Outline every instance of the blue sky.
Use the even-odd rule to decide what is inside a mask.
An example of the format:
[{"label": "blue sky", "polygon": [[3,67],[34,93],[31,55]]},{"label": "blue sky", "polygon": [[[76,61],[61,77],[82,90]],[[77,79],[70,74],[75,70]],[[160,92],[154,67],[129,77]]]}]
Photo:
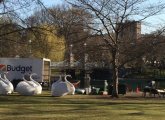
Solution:
[{"label": "blue sky", "polygon": [[51,6],[59,4],[60,4],[65,0],[42,0],[46,6]]}]

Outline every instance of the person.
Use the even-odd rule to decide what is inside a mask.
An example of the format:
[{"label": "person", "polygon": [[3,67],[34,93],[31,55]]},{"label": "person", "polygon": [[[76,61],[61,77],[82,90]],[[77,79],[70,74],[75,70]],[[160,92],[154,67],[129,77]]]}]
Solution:
[{"label": "person", "polygon": [[85,79],[85,88],[86,94],[90,94],[91,92],[91,87],[90,83],[91,79],[90,74],[86,74]]},{"label": "person", "polygon": [[149,84],[150,89],[151,88],[155,88],[155,81],[150,81]]}]

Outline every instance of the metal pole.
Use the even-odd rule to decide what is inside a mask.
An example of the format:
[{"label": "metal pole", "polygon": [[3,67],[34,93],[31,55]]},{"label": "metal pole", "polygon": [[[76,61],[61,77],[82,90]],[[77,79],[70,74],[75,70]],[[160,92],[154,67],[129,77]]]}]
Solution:
[{"label": "metal pole", "polygon": [[72,52],[73,47],[72,43],[70,46],[70,55],[69,66],[70,68],[73,67],[74,59],[73,50]]},{"label": "metal pole", "polygon": [[86,49],[87,44],[85,42],[84,44],[84,85],[86,92],[86,94],[89,94],[91,92],[90,87],[90,76],[87,72],[87,66],[86,66],[88,59],[88,54],[85,52],[87,52]]},{"label": "metal pole", "polygon": [[33,46],[31,46],[32,40],[29,40],[29,57],[31,57],[32,53],[31,47]]}]

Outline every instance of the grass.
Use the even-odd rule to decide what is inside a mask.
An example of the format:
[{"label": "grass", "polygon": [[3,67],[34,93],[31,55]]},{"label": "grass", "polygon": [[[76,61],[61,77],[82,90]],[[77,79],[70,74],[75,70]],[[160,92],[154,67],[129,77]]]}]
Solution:
[{"label": "grass", "polygon": [[0,119],[3,120],[59,120],[156,120],[156,119],[160,120],[164,120],[165,114],[165,98],[145,98],[132,96],[121,96],[121,98],[117,99],[113,99],[108,96],[80,95],[75,95],[73,96],[69,95],[62,97],[54,97],[50,96],[50,92],[48,91],[44,91],[42,95],[34,96],[21,96],[16,93],[13,94],[8,96],[0,96]]}]

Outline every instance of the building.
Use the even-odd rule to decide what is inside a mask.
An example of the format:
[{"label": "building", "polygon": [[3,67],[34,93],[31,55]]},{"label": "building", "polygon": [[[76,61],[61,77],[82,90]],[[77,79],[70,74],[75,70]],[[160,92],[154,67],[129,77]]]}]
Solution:
[{"label": "building", "polygon": [[125,21],[124,23],[120,23],[118,26],[120,31],[119,34],[119,40],[120,38],[122,42],[123,41],[129,43],[135,44],[140,41],[141,33],[141,22],[137,21]]}]

